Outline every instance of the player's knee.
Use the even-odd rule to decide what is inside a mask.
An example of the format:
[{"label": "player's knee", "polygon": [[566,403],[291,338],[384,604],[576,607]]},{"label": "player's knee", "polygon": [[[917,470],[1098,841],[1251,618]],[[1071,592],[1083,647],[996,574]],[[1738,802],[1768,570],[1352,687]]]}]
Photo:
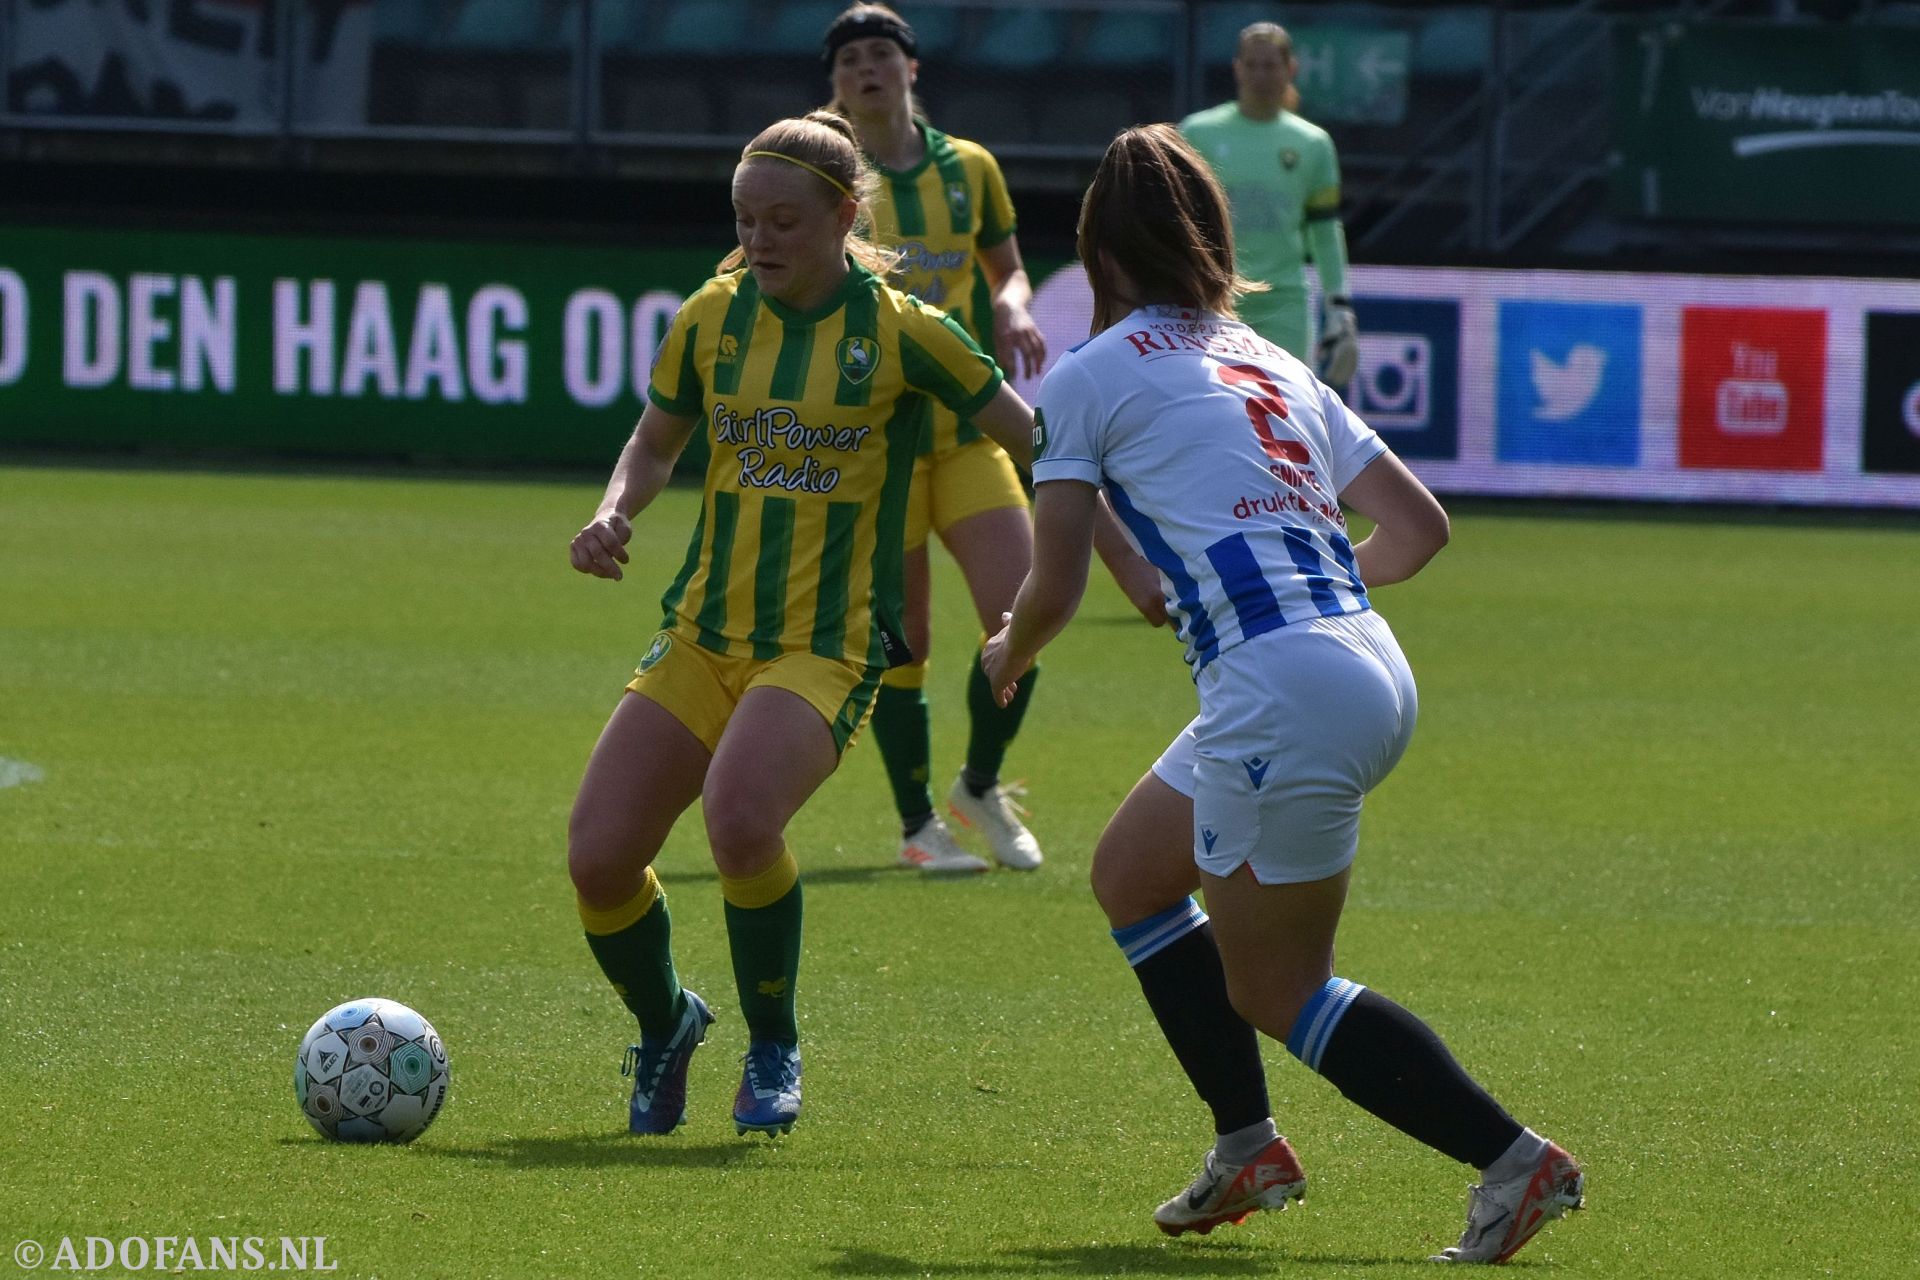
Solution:
[{"label": "player's knee", "polygon": [[761,872],[777,858],[784,847],[784,824],[778,821],[762,807],[748,800],[732,801],[724,794],[710,793],[705,798],[703,809],[708,840],[718,871],[729,878],[748,878]]},{"label": "player's knee", "polygon": [[1118,834],[1110,827],[1096,846],[1089,873],[1091,889],[1112,928],[1124,928],[1174,905],[1198,889],[1198,877],[1189,851],[1184,845],[1170,844],[1164,849],[1142,845],[1131,834]]},{"label": "player's knee", "polygon": [[640,885],[657,848],[630,819],[600,811],[588,806],[576,806],[569,820],[567,858],[569,876],[579,896],[591,907],[607,911],[630,900]]},{"label": "player's knee", "polygon": [[1317,979],[1279,969],[1262,969],[1256,980],[1228,972],[1228,994],[1235,1011],[1253,1027],[1272,1038],[1284,1042],[1303,1008],[1325,981],[1324,976]]}]

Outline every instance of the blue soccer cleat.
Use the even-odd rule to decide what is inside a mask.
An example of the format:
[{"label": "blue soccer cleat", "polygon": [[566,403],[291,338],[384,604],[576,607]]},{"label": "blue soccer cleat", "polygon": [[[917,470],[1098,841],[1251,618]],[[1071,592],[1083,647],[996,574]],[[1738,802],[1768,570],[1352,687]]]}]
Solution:
[{"label": "blue soccer cleat", "polygon": [[703,1043],[714,1016],[701,998],[691,990],[684,990],[686,1009],[674,1034],[663,1042],[650,1041],[643,1036],[641,1043],[628,1047],[621,1074],[634,1077],[634,1085],[630,1106],[629,1129],[633,1134],[652,1135],[669,1133],[681,1123],[685,1110],[687,1073],[694,1049]]},{"label": "blue soccer cleat", "polygon": [[759,1040],[751,1043],[744,1059],[743,1077],[735,1099],[733,1114],[737,1132],[789,1133],[798,1118],[801,1104],[801,1058],[797,1046],[770,1040]]}]

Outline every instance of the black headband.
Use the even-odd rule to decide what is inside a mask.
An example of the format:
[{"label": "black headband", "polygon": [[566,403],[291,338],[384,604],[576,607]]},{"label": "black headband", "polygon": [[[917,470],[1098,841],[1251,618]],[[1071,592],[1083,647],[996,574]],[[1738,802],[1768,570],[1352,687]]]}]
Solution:
[{"label": "black headband", "polygon": [[909,58],[917,56],[917,45],[912,29],[902,19],[877,11],[860,11],[845,14],[830,27],[824,42],[823,61],[830,70],[839,49],[852,41],[869,38],[883,38],[893,41]]}]

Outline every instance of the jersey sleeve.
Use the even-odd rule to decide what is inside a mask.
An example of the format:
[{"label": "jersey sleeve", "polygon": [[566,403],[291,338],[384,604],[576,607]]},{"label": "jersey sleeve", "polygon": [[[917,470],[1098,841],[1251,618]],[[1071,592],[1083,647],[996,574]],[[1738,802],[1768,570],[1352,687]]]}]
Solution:
[{"label": "jersey sleeve", "polygon": [[696,360],[698,329],[696,317],[704,290],[682,304],[657,351],[647,390],[648,399],[665,412],[682,417],[699,417],[702,411],[705,387]]},{"label": "jersey sleeve", "polygon": [[1016,228],[1015,211],[1003,173],[992,154],[982,149],[980,153],[982,169],[980,189],[981,224],[976,236],[976,246],[981,249],[990,249],[1014,235]]},{"label": "jersey sleeve", "polygon": [[1338,217],[1340,205],[1340,179],[1336,154],[1331,138],[1323,133],[1314,140],[1310,152],[1303,211],[1306,222]]},{"label": "jersey sleeve", "polygon": [[956,320],[939,310],[911,300],[901,314],[900,353],[906,384],[934,397],[959,417],[965,420],[993,399],[1005,377],[1001,370]]},{"label": "jersey sleeve", "polygon": [[1030,470],[1036,484],[1054,480],[1076,480],[1095,485],[1101,484],[1104,426],[1097,390],[1081,364],[1070,355],[1047,373],[1038,392],[1035,410],[1034,461]]},{"label": "jersey sleeve", "polygon": [[1347,406],[1338,394],[1324,383],[1317,383],[1330,446],[1333,485],[1336,493],[1343,491],[1364,468],[1382,454],[1388,452],[1388,447],[1375,431]]}]

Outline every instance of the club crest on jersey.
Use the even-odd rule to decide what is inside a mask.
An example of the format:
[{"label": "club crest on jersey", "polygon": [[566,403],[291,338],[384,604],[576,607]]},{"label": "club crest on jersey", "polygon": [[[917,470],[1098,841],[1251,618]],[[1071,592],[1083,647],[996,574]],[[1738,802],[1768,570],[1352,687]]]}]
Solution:
[{"label": "club crest on jersey", "polygon": [[1044,411],[1037,406],[1034,410],[1034,423],[1032,437],[1033,456],[1036,461],[1043,457],[1047,446],[1047,434],[1044,418]]},{"label": "club crest on jersey", "polygon": [[970,216],[970,199],[968,191],[963,183],[949,183],[946,188],[946,195],[952,216],[956,220],[967,220]]},{"label": "club crest on jersey", "polygon": [[859,384],[868,379],[877,367],[880,356],[878,344],[874,339],[863,336],[850,336],[842,339],[836,348],[836,356],[842,376],[851,384]]},{"label": "club crest on jersey", "polygon": [[738,355],[738,340],[733,334],[723,334],[719,340],[718,349],[718,356],[721,361],[731,361],[736,359]]},{"label": "club crest on jersey", "polygon": [[662,632],[656,635],[639,663],[639,671],[646,672],[659,662],[669,651],[672,646],[672,637],[670,633]]},{"label": "club crest on jersey", "polygon": [[1283,168],[1290,171],[1299,165],[1300,155],[1295,149],[1285,149],[1279,153],[1279,159]]}]

